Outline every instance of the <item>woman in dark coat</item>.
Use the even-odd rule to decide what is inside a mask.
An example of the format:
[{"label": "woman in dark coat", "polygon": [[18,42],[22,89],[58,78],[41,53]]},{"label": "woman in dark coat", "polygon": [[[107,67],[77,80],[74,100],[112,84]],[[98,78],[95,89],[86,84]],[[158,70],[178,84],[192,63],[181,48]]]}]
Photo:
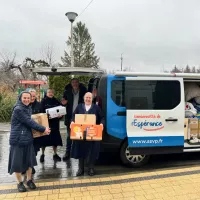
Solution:
[{"label": "woman in dark coat", "polygon": [[37,165],[36,158],[34,150],[33,143],[32,129],[34,129],[41,132],[50,133],[50,129],[42,126],[37,123],[31,119],[31,111],[30,104],[31,94],[28,92],[22,92],[20,95],[18,100],[13,109],[11,120],[11,130],[9,142],[10,144],[10,148],[8,168],[8,173],[12,174],[14,172],[16,176],[18,183],[17,187],[19,192],[25,192],[26,189],[22,181],[22,177],[21,173],[25,171],[27,172],[27,186],[31,189],[35,189],[36,187],[32,180],[32,168]]},{"label": "woman in dark coat", "polygon": [[[76,141],[74,140],[72,144],[72,148],[71,157],[77,159],[79,159],[79,169],[76,176],[80,176],[84,174],[84,160],[88,158],[88,165],[89,169],[88,170],[88,175],[92,176],[95,174],[94,170],[94,166],[96,159],[98,159],[100,148],[100,142],[98,141]],[[79,104],[73,114],[72,124],[75,120],[75,114],[95,114],[96,116],[96,124],[99,125],[99,124],[103,126],[104,122],[104,118],[100,108],[98,105],[92,103],[92,93],[89,92],[85,94],[84,98],[84,102],[83,104]]]},{"label": "woman in dark coat", "polygon": [[[34,89],[30,89],[29,91],[31,95],[31,101],[30,105],[32,110],[32,114],[37,114],[42,112],[41,109],[41,103],[37,101],[36,94],[37,96],[36,90]],[[33,143],[34,148],[35,152],[36,157],[37,156],[37,152],[41,150],[40,149],[41,144],[40,146],[41,139],[39,136],[38,138],[34,138]],[[35,174],[35,170],[33,167],[32,172],[32,174]]]},{"label": "woman in dark coat", "polygon": [[[40,143],[42,147],[42,154],[40,158],[40,162],[44,162],[44,157],[45,157],[44,153],[45,151],[45,147],[52,146],[53,146],[54,155],[53,156],[54,161],[61,161],[61,158],[58,156],[57,151],[57,146],[63,146],[62,140],[60,132],[60,118],[55,118],[47,120],[49,121],[49,125],[51,129],[51,134],[47,136],[43,136],[41,139],[41,143]],[[47,92],[47,96],[41,100],[41,109],[43,113],[46,113],[46,109],[52,108],[58,106],[62,105],[61,104],[54,96],[54,92],[53,89],[48,89]]]}]

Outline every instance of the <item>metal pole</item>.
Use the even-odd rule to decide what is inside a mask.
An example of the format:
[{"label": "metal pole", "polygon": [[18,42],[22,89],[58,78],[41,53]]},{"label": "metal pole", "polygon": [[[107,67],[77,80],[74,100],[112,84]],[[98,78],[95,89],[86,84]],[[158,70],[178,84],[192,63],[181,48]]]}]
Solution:
[{"label": "metal pole", "polygon": [[123,63],[123,58],[121,53],[121,72],[123,69],[122,65]]},{"label": "metal pole", "polygon": [[71,66],[73,69],[74,65],[74,61],[73,48],[73,22],[71,22]]}]

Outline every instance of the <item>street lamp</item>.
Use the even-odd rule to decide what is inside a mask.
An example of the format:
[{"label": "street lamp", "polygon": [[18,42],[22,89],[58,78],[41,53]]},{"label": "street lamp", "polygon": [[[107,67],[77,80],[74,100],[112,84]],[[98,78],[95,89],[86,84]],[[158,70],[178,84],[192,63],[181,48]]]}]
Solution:
[{"label": "street lamp", "polygon": [[73,12],[68,12],[64,15],[66,15],[71,23],[71,67],[74,67],[74,62],[73,47],[73,23],[78,15],[77,13]]}]

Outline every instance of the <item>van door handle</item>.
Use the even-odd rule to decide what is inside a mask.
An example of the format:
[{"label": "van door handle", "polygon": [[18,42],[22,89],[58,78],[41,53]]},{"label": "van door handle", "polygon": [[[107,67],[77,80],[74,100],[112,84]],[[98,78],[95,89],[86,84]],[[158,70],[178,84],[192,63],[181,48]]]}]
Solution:
[{"label": "van door handle", "polygon": [[173,118],[169,118],[164,120],[167,122],[175,122],[179,120],[174,118]]},{"label": "van door handle", "polygon": [[118,114],[116,115],[121,116],[126,116],[126,111],[120,111],[116,113]]}]

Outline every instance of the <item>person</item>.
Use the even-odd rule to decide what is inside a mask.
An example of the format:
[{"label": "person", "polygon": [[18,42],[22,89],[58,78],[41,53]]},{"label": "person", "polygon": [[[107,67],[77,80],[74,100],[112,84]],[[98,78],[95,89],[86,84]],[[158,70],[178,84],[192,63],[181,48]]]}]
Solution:
[{"label": "person", "polygon": [[94,88],[92,92],[93,96],[93,103],[97,105],[102,109],[102,100],[100,96],[98,96],[97,92],[97,88]]},{"label": "person", "polygon": [[[62,140],[60,132],[60,121],[61,117],[57,118],[49,119],[49,125],[51,129],[51,134],[46,136],[41,137],[41,141],[40,144],[42,148],[42,154],[40,158],[40,162],[42,163],[44,162],[45,154],[45,148],[49,146],[53,146],[54,155],[53,156],[53,160],[56,161],[61,161],[61,159],[59,155],[58,157],[57,150],[57,146],[63,146]],[[52,108],[58,106],[62,105],[61,104],[54,96],[54,90],[49,88],[47,91],[46,97],[42,99],[41,104],[41,111],[44,113],[46,113],[46,109]]]},{"label": "person", "polygon": [[[89,168],[88,171],[88,175],[92,176],[95,174],[94,170],[94,166],[96,159],[98,159],[100,148],[100,141],[76,141],[74,140],[72,144],[72,148],[71,157],[77,159],[79,159],[79,168],[76,176],[80,176],[84,174],[84,160],[88,158],[88,164]],[[72,122],[70,123],[74,123],[76,114],[95,114],[96,116],[96,124],[99,125],[99,123],[102,127],[104,124],[104,117],[99,106],[95,104],[92,103],[92,93],[88,92],[87,92],[84,97],[84,103],[78,105],[73,114]]]},{"label": "person", "polygon": [[18,183],[17,186],[19,192],[26,192],[26,189],[22,181],[22,172],[26,171],[27,175],[27,186],[31,189],[36,189],[36,186],[32,180],[32,168],[37,165],[37,163],[33,145],[32,129],[49,134],[51,130],[47,127],[43,127],[31,119],[31,111],[30,104],[31,94],[28,92],[22,92],[19,96],[18,100],[13,109],[11,120],[11,129],[9,141],[10,147],[8,167],[8,173],[12,175],[14,172]]},{"label": "person", "polygon": [[70,81],[72,82],[66,86],[65,89],[63,96],[62,104],[65,105],[66,105],[67,114],[65,118],[65,124],[67,127],[67,135],[66,148],[66,152],[63,158],[63,161],[67,161],[70,157],[71,148],[72,142],[70,138],[70,125],[72,117],[72,115],[75,109],[78,105],[78,104],[83,103],[83,98],[85,94],[87,91],[86,87],[82,84],[78,82],[80,81],[76,78],[74,78]]},{"label": "person", "polygon": [[[37,114],[42,112],[41,109],[41,103],[37,101],[36,94],[37,96],[37,93],[35,89],[30,89],[29,91],[31,95],[31,101],[30,105],[32,110],[32,114]],[[40,143],[41,139],[39,136],[38,138],[34,138],[33,143],[34,148],[35,152],[36,157],[39,150],[40,152]],[[33,167],[32,172],[32,174],[35,174],[35,170]]]}]

